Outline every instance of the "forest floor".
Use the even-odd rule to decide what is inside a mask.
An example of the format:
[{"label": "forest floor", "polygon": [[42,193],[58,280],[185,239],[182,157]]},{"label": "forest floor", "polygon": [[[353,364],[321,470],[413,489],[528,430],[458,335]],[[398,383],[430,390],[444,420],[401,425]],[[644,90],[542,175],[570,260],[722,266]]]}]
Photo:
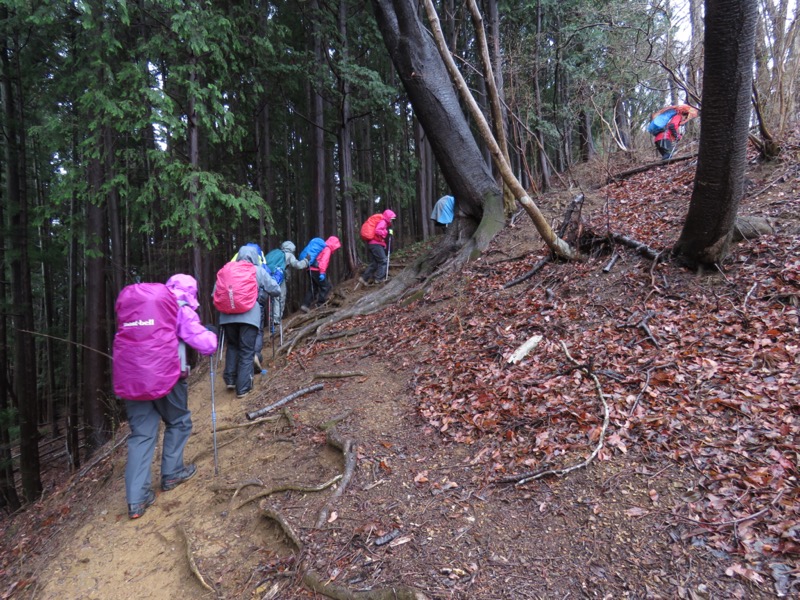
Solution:
[{"label": "forest floor", "polygon": [[[548,264],[520,284],[507,287],[547,254],[528,217],[518,214],[482,255],[457,276],[437,279],[422,296],[367,316],[338,323],[272,363],[249,397],[238,401],[216,376],[214,393],[218,432],[218,475],[214,475],[210,375],[205,363],[192,374],[190,396],[194,427],[186,459],[198,463],[199,475],[172,491],[161,493],[140,520],[128,521],[124,497],[124,442],[81,476],[49,481],[42,501],[1,522],[0,598],[56,600],[322,598],[314,587],[335,598],[523,599],[528,598],[764,598],[800,595],[800,489],[798,481],[800,418],[800,149],[797,138],[786,144],[783,160],[766,166],[751,160],[740,214],[770,217],[776,232],[735,244],[721,271],[692,274],[669,260],[658,263],[625,246],[596,240],[587,261]],[[623,234],[658,250],[669,249],[679,236],[691,195],[695,161],[687,160],[654,168],[610,185],[591,188],[591,181],[636,165],[594,165],[582,190],[561,190],[536,200],[556,224],[575,195],[585,193],[584,232]],[[245,415],[318,383],[323,389],[306,392],[254,424]],[[380,287],[355,289],[353,280],[337,285],[333,303],[346,305]],[[517,363],[508,362],[513,352],[536,334],[543,340]],[[288,317],[286,335],[315,313]],[[400,251],[392,256],[396,266],[413,260]]]}]

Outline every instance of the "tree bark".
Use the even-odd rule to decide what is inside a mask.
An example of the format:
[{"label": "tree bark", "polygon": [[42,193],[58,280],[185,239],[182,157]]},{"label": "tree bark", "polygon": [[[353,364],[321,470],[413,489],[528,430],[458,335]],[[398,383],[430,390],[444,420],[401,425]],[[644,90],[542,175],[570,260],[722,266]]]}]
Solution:
[{"label": "tree bark", "polygon": [[757,7],[756,0],[706,0],[705,60],[703,88],[703,127],[701,133],[696,176],[689,209],[681,235],[673,250],[675,255],[692,267],[703,265],[719,265],[726,255],[743,189],[748,133],[751,109],[751,93]]}]

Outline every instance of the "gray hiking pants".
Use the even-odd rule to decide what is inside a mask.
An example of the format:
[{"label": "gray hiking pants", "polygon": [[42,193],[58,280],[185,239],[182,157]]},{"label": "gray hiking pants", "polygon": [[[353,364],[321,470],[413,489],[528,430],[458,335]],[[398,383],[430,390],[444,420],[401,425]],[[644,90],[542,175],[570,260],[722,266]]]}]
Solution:
[{"label": "gray hiking pants", "polygon": [[235,386],[236,395],[241,395],[252,389],[253,373],[253,359],[256,343],[259,336],[259,329],[255,326],[244,323],[229,323],[224,325],[227,348],[223,377],[226,384]]},{"label": "gray hiking pants", "polygon": [[185,379],[180,379],[166,397],[151,401],[125,401],[125,405],[131,432],[128,441],[128,454],[125,474],[126,496],[128,504],[137,504],[145,501],[152,485],[151,476],[151,466],[161,421],[165,423],[161,463],[161,474],[162,480],[179,472],[184,468],[184,449],[192,431],[191,413],[188,408],[188,387]]},{"label": "gray hiking pants", "polygon": [[387,256],[386,249],[382,246],[378,244],[367,244],[370,263],[366,270],[362,276],[364,280],[369,282],[373,281],[378,282],[384,280],[386,276],[387,262]]}]

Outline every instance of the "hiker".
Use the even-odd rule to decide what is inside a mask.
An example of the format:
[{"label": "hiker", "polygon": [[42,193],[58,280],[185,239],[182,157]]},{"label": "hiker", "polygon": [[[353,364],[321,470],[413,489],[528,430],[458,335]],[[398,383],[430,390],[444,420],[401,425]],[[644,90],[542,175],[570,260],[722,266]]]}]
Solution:
[{"label": "hiker", "polygon": [[654,142],[656,148],[660,154],[663,161],[669,160],[675,152],[677,143],[682,137],[679,129],[686,121],[686,114],[681,112],[675,112],[662,131],[654,136]]},{"label": "hiker", "polygon": [[295,255],[296,247],[294,243],[287,240],[282,243],[279,248],[270,251],[266,257],[267,265],[273,273],[276,269],[280,269],[283,276],[280,282],[281,293],[280,296],[273,299],[272,322],[274,333],[274,328],[279,327],[285,309],[287,292],[287,282],[290,277],[288,269],[300,270],[309,268],[309,263],[308,259],[298,260]]},{"label": "hiker", "polygon": [[257,300],[243,312],[225,312],[221,310],[215,292],[215,305],[220,311],[220,321],[227,345],[223,377],[227,390],[236,390],[236,397],[240,399],[246,396],[253,389],[253,369],[256,346],[262,320],[263,307],[267,301],[268,296],[276,297],[280,295],[280,288],[266,268],[260,268],[260,258],[258,252],[254,247],[245,245],[238,250],[236,262],[248,262],[256,266],[255,270],[257,289]]},{"label": "hiker", "polygon": [[445,195],[438,200],[435,205],[430,216],[431,220],[433,220],[435,226],[445,228],[453,221],[454,217],[455,198],[451,195]]},{"label": "hiker", "polygon": [[[177,299],[177,326],[174,334],[178,337],[179,373],[176,369],[177,381],[165,396],[148,401],[124,399],[130,430],[125,478],[126,495],[129,519],[139,519],[155,500],[155,493],[151,487],[151,466],[158,435],[160,423],[165,422],[161,463],[161,489],[168,492],[194,476],[197,469],[195,464],[184,465],[184,449],[192,431],[191,413],[188,407],[188,388],[187,381],[189,369],[185,362],[185,343],[204,355],[212,355],[217,349],[217,334],[202,324],[196,311],[198,307],[196,280],[191,275],[177,274],[169,278],[165,286]],[[150,385],[155,385],[157,368],[154,361],[168,360],[173,357],[158,357],[152,346],[148,348],[143,345],[125,348],[115,343],[115,362],[130,361],[138,349],[140,355],[150,356],[154,364],[151,371],[140,364],[139,372],[146,373]],[[115,369],[115,389],[121,397],[129,396],[121,389],[127,386],[131,393],[137,384],[135,370],[128,365]],[[145,325],[155,322],[152,318],[146,321],[133,321],[141,331]],[[171,340],[159,339],[156,348],[165,348]]]},{"label": "hiker", "polygon": [[[258,374],[262,371],[262,367],[261,363],[263,358],[262,354],[263,344],[263,334],[264,324],[266,317],[266,311],[262,309],[262,315],[258,330],[258,335],[255,342],[253,360],[253,367]],[[260,246],[257,243],[249,242],[244,245],[255,249],[258,259],[256,266],[260,266],[267,270],[271,276],[272,272],[267,265],[266,258]],[[231,259],[232,262],[238,259],[239,253],[237,252]]]},{"label": "hiker", "polygon": [[361,234],[362,239],[367,243],[370,263],[363,275],[359,277],[359,283],[369,285],[375,282],[383,281],[388,278],[387,265],[387,243],[390,244],[393,233],[392,222],[397,216],[392,210],[387,210],[372,216],[362,225]]},{"label": "hiker", "polygon": [[[316,305],[318,306],[324,304],[327,300],[333,286],[327,276],[327,271],[332,253],[341,247],[340,239],[334,235],[326,239],[323,247],[315,257],[309,257],[309,271],[311,282],[310,286],[305,295],[301,310],[306,313]],[[301,252],[300,258],[304,259],[304,252]]]}]

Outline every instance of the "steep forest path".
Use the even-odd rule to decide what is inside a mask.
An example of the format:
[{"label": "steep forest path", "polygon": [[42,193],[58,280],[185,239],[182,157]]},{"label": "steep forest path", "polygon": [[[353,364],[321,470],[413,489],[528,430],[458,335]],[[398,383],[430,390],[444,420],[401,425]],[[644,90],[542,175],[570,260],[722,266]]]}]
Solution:
[{"label": "steep forest path", "polygon": [[[49,487],[43,500],[13,519],[4,519],[0,599],[320,598],[308,586],[337,585],[338,598],[390,598],[396,585],[436,599],[605,598],[766,598],[800,592],[800,494],[797,481],[800,422],[800,220],[798,149],[794,144],[783,163],[750,167],[747,197],[739,212],[774,218],[776,233],[736,244],[722,274],[694,275],[668,262],[657,265],[628,248],[594,243],[595,253],[585,263],[549,264],[518,286],[503,287],[530,270],[543,255],[542,245],[525,216],[517,219],[459,277],[434,283],[422,299],[332,326],[329,339],[303,344],[287,359],[279,358],[249,397],[237,401],[216,377],[219,475],[214,475],[209,370],[205,363],[193,373],[189,396],[195,427],[186,455],[200,466],[198,476],[171,492],[161,493],[141,520],[128,521],[124,501],[125,444],[83,476]],[[690,197],[694,164],[689,161],[657,168],[587,194],[584,222],[596,234],[608,228],[662,250],[677,239]],[[324,386],[293,400],[255,425],[244,415],[320,382]],[[336,302],[347,303],[377,288],[357,289],[351,281],[338,284]],[[540,204],[557,220],[573,193],[544,197]],[[516,365],[507,362],[512,353],[535,334],[543,341]],[[588,465],[560,477],[535,474],[579,464],[597,448],[598,454]],[[526,471],[536,478],[519,486],[501,481]],[[346,455],[357,465],[351,479],[336,479],[347,472]]]}]

